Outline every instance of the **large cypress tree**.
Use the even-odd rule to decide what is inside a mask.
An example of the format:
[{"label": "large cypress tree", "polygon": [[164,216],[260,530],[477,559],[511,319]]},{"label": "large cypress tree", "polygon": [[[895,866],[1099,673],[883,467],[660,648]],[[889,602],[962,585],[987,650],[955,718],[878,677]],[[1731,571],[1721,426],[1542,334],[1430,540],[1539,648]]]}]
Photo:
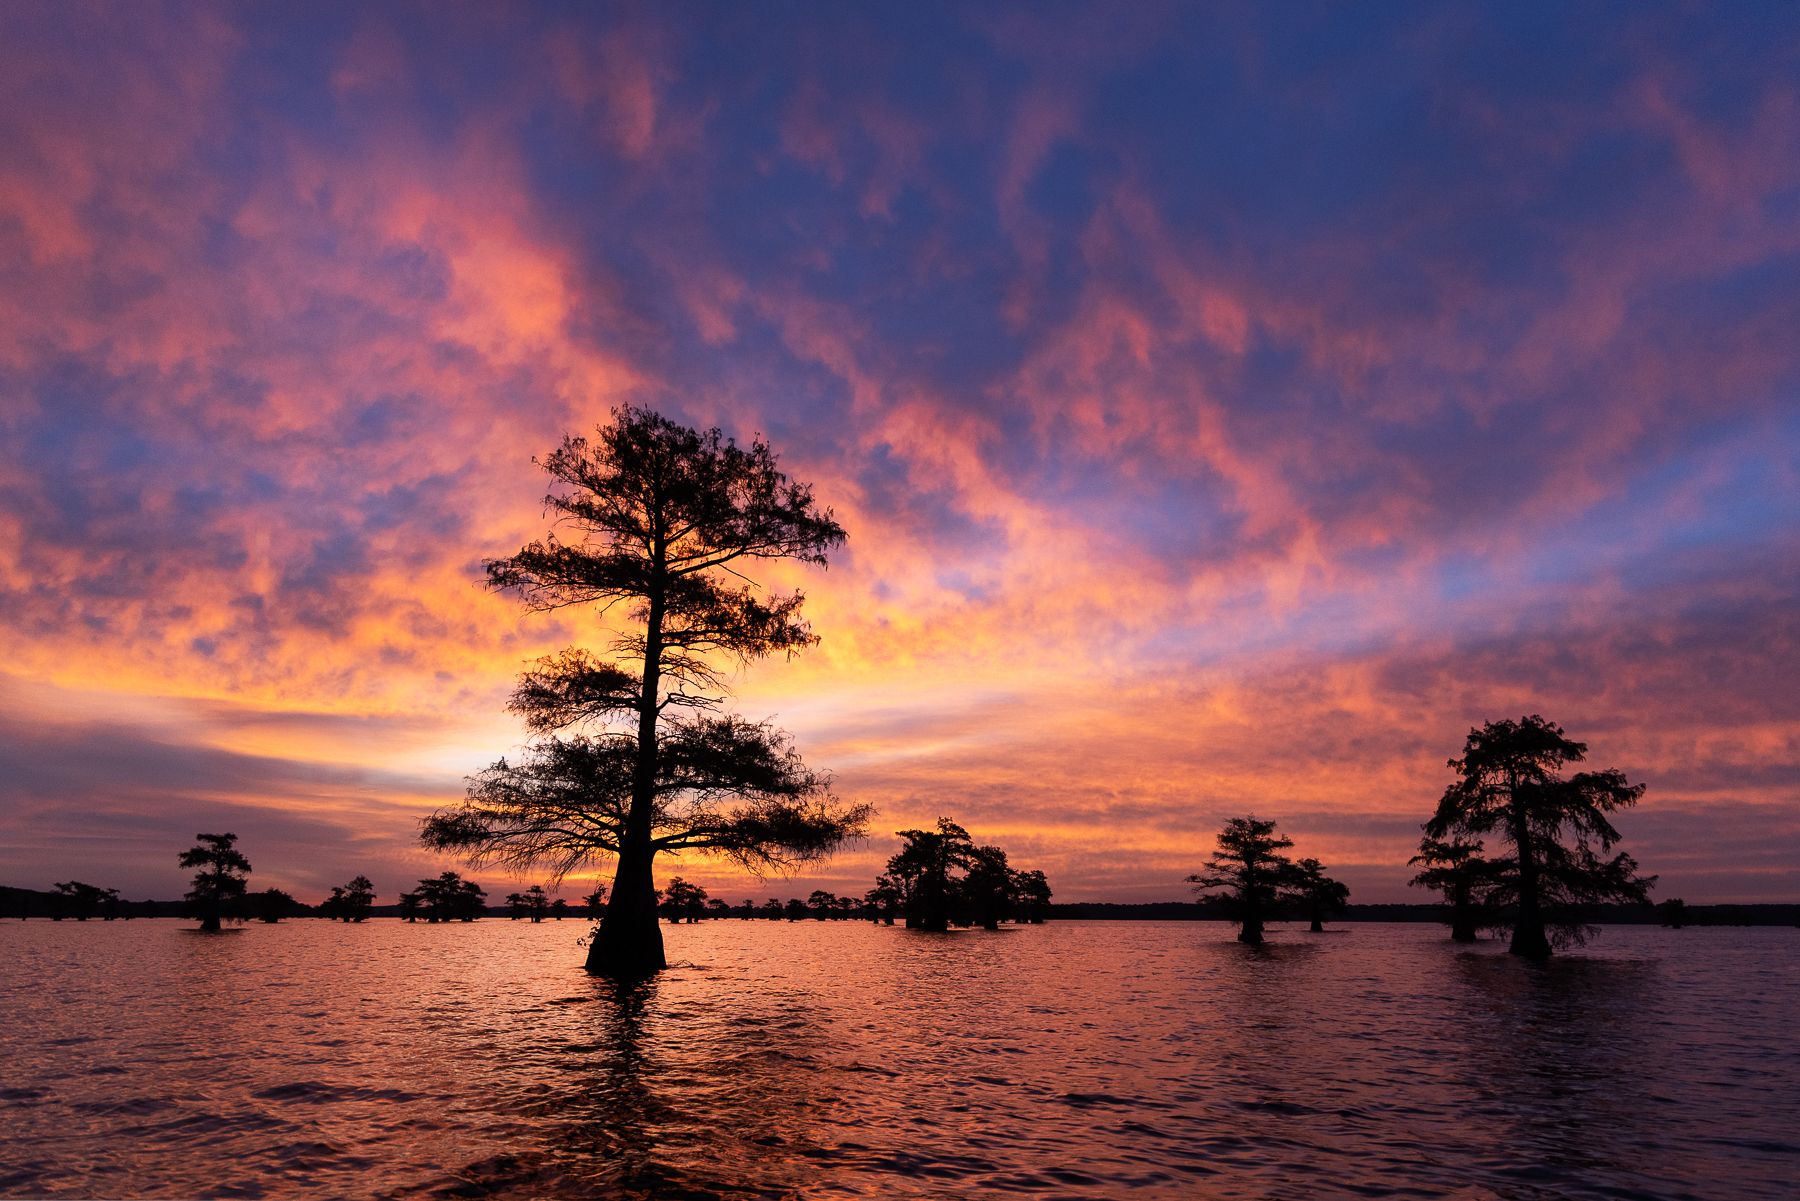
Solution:
[{"label": "large cypress tree", "polygon": [[1595,903],[1644,903],[1655,878],[1638,876],[1636,860],[1624,853],[1608,854],[1621,838],[1607,815],[1635,804],[1645,789],[1614,769],[1562,775],[1562,768],[1585,760],[1587,745],[1567,738],[1562,727],[1533,714],[1518,721],[1501,720],[1470,731],[1462,756],[1447,763],[1457,775],[1424,828],[1426,838],[1439,841],[1497,836],[1507,844],[1511,853],[1491,863],[1488,899],[1512,915],[1511,953],[1530,958],[1548,958],[1553,946],[1582,940],[1587,929],[1582,923],[1582,907]]},{"label": "large cypress tree", "polygon": [[422,836],[429,846],[460,851],[476,862],[549,867],[556,877],[601,857],[615,857],[617,871],[586,963],[589,971],[623,978],[654,973],[666,964],[657,916],[654,858],[660,852],[702,851],[724,855],[754,869],[779,868],[824,856],[864,828],[869,809],[835,802],[825,777],[808,769],[781,731],[722,712],[726,668],[777,652],[796,653],[818,640],[800,614],[803,595],[768,593],[741,573],[754,560],[792,559],[823,567],[846,533],[806,485],[788,480],[761,437],[742,448],[716,430],[689,429],[646,409],[627,407],[593,439],[570,437],[539,463],[558,485],[544,501],[555,522],[550,535],[486,566],[488,582],[541,612],[586,605],[624,618],[605,658],[574,648],[538,662],[523,674],[510,704],[537,740],[517,763],[502,760],[472,779],[466,802],[428,818]]}]

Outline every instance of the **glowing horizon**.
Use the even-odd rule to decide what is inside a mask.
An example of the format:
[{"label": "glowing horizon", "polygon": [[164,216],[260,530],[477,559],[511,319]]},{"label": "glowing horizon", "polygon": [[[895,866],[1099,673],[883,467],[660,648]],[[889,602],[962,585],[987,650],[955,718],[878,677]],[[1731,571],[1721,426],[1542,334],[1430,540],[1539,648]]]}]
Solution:
[{"label": "glowing horizon", "polygon": [[658,863],[728,899],[865,889],[902,828],[947,815],[1049,876],[1059,900],[1178,900],[1226,817],[1268,816],[1368,901],[1412,900],[1405,864],[1471,725],[1541,712],[1650,791],[1619,823],[1631,854],[1688,902],[1800,900],[1800,636],[1800,89],[1761,48],[1795,36],[1792,12],[1561,14],[1553,31],[1524,13],[917,7],[912,16],[817,9],[801,21],[683,6],[611,13],[378,6],[332,12],[15,5],[0,22],[0,883],[39,888],[69,877],[167,899],[185,887],[175,859],[197,830],[235,830],[262,886],[310,900],[361,872],[388,903],[415,879],[460,865],[416,847],[416,820],[525,736],[500,705],[525,660],[603,637],[589,615],[536,616],[480,587],[479,564],[542,532],[540,454],[629,401],[746,439],[759,431],[850,531],[829,571],[771,567],[769,579],[805,589],[819,648],[742,674],[737,709],[777,719],[845,797],[877,804],[876,837],[802,877],[765,886],[703,861]]}]

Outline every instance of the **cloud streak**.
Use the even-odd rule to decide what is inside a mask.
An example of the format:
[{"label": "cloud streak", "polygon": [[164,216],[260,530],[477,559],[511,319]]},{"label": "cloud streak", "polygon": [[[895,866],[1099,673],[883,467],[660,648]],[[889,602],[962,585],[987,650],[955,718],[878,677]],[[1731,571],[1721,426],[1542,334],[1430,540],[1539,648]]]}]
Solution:
[{"label": "cloud streak", "polygon": [[[1373,900],[1403,896],[1401,863],[1469,724],[1541,709],[1652,790],[1626,828],[1647,867],[1690,899],[1792,898],[1791,830],[1800,730],[1793,704],[1800,464],[1800,311],[1800,96],[1778,54],[1794,18],[1637,10],[1626,33],[1578,13],[1545,32],[1517,15],[1146,9],[1093,31],[1034,6],[781,17],[692,9],[261,12],[14,4],[0,24],[0,637],[15,783],[0,799],[1,874],[18,883],[106,829],[105,858],[130,888],[171,895],[173,846],[204,813],[264,821],[265,859],[309,887],[358,870],[422,871],[411,822],[519,738],[498,705],[522,660],[601,631],[586,617],[530,618],[478,587],[480,559],[509,551],[541,525],[532,457],[626,400],[770,438],[852,531],[831,572],[771,576],[806,587],[821,649],[742,680],[746,712],[777,712],[846,794],[881,805],[883,831],[950,813],[1044,865],[1070,898],[1174,897],[1222,818],[1251,808],[1282,820]],[[881,837],[827,869],[835,886],[866,877],[892,841]],[[682,869],[728,891],[761,886],[694,864]]]}]

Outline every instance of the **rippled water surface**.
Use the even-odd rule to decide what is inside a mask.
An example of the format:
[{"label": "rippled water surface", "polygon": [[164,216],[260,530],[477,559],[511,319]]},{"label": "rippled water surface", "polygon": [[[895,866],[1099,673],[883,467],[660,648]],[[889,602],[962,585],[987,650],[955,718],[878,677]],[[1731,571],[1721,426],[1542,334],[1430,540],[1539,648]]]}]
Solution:
[{"label": "rippled water surface", "polygon": [[1238,946],[1218,923],[1087,923],[933,936],[855,923],[715,922],[666,930],[673,968],[648,987],[622,993],[579,972],[579,924],[497,922],[437,927],[379,919],[358,927],[304,920],[209,938],[170,921],[0,925],[0,1196],[386,1196],[951,1197],[1004,1193],[1060,1197],[1792,1198],[1800,1194],[1800,931],[1610,929],[1584,953],[1533,968],[1488,945],[1459,950],[1431,926],[1352,925],[1323,936],[1284,927],[1262,953]]}]

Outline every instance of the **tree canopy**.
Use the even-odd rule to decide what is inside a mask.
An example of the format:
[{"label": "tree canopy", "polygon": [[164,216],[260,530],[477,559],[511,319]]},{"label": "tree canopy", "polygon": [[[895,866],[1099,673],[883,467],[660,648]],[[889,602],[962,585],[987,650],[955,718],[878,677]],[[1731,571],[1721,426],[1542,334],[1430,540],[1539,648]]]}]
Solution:
[{"label": "tree canopy", "polygon": [[687,881],[679,876],[674,876],[664,891],[662,907],[664,913],[671,921],[695,923],[702,914],[708,895],[705,888]]},{"label": "tree canopy", "polygon": [[346,885],[334,887],[329,898],[319,906],[319,912],[328,918],[349,923],[359,923],[367,920],[371,912],[376,895],[373,883],[368,877],[359,874]]},{"label": "tree canopy", "polygon": [[268,924],[276,924],[300,911],[303,906],[290,894],[278,888],[270,888],[249,896],[250,907],[258,921]]}]

